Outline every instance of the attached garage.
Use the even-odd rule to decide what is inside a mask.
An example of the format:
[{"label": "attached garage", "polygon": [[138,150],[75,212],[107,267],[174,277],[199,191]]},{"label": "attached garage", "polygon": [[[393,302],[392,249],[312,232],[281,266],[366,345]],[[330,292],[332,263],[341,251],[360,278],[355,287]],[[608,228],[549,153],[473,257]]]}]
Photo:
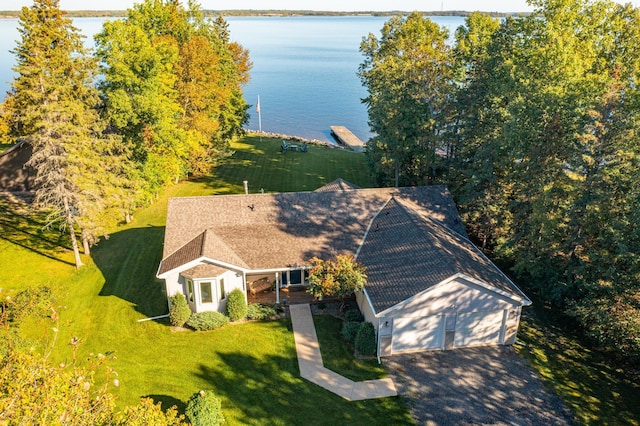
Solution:
[{"label": "attached garage", "polygon": [[521,301],[463,275],[457,275],[377,314],[369,303],[370,298],[366,290],[358,295],[357,300],[367,320],[373,323],[378,330],[380,355],[385,356],[401,353],[431,350],[445,350],[464,347],[487,345],[510,344],[514,342],[519,320]]},{"label": "attached garage", "polygon": [[532,304],[523,292],[463,235],[437,222],[421,216],[417,217],[402,205],[391,200],[372,222],[367,236],[356,259],[366,266],[368,281],[363,291],[356,295],[357,302],[366,320],[372,322],[378,333],[378,356],[429,350],[446,350],[471,346],[511,344],[515,342],[522,307]]},{"label": "attached garage", "polygon": [[487,345],[510,344],[514,342],[519,319],[522,300],[512,297],[464,275],[458,275],[426,290],[415,296],[377,314],[368,306],[366,290],[356,298],[367,320],[372,322],[378,328],[380,355],[385,356],[402,353],[430,350],[445,350],[463,347]]},{"label": "attached garage", "polygon": [[504,344],[503,337],[506,333],[505,310],[499,311],[488,311],[434,315],[426,317],[402,317],[393,319],[393,326],[391,352],[398,353],[439,349],[452,349],[458,347]]}]

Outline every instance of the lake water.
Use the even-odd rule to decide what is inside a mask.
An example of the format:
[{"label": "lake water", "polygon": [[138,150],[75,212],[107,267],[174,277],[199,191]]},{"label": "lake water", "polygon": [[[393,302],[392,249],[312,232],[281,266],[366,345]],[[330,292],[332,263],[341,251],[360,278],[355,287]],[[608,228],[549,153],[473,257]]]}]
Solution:
[{"label": "lake water", "polygon": [[[247,128],[257,130],[259,126],[255,109],[256,99],[260,96],[262,127],[263,131],[302,136],[309,139],[331,140],[330,125],[344,125],[361,139],[366,140],[371,136],[367,122],[366,108],[361,102],[366,92],[356,74],[359,65],[363,60],[359,47],[363,37],[371,33],[378,35],[387,17],[350,16],[346,17],[227,17],[232,38],[249,50],[253,68],[251,72],[251,80],[244,90],[245,98],[253,106],[250,110],[251,118]],[[0,93],[5,94],[14,75],[11,69],[16,60],[10,52],[18,38],[17,19],[0,19]],[[100,32],[104,18],[78,18],[73,22],[87,37],[87,45],[93,45],[92,35]],[[433,21],[447,28],[452,35],[457,27],[464,24],[464,17],[430,17]]]}]

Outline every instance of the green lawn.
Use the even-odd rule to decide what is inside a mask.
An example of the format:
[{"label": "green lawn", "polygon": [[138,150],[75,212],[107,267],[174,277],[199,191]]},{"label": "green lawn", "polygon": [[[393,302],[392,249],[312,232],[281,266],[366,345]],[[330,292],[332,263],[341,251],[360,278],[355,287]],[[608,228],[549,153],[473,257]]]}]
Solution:
[{"label": "green lawn", "polygon": [[[162,284],[154,278],[161,254],[168,197],[242,192],[242,180],[248,180],[251,192],[268,191],[311,190],[340,177],[364,187],[374,185],[367,174],[364,155],[310,145],[308,153],[292,152],[280,154],[280,141],[251,137],[233,146],[236,153],[212,178],[182,183],[171,188],[153,205],[136,213],[133,223],[118,228],[94,249],[93,258],[83,258],[87,265],[76,273],[66,237],[55,230],[41,231],[43,221],[25,207],[18,207],[0,196],[0,293],[30,286],[49,285],[53,290],[60,317],[60,336],[55,357],[59,362],[71,359],[70,337],[80,337],[80,356],[92,353],[112,353],[116,358],[109,363],[117,371],[120,386],[111,390],[119,396],[120,405],[134,404],[140,396],[150,396],[166,405],[177,404],[181,409],[189,396],[202,388],[210,388],[220,395],[229,424],[411,424],[405,405],[397,398],[349,403],[299,377],[290,324],[287,320],[233,325],[210,333],[172,332],[166,323],[151,321],[139,323],[138,319],[166,313],[166,300],[162,292]],[[519,337],[528,346],[516,348],[573,409],[580,423],[637,424],[640,417],[640,386],[624,371],[611,368],[606,357],[590,350],[557,323],[552,314],[538,303],[525,310]],[[339,336],[340,320],[327,316],[314,317],[325,365],[355,380],[381,377],[385,372],[372,360],[352,360],[350,347]],[[51,334],[51,323],[32,321],[23,325],[24,336],[34,338]]]},{"label": "green lawn", "polygon": [[[0,273],[5,291],[30,286],[48,285],[52,287],[59,316],[59,336],[54,356],[54,362],[69,362],[73,356],[69,342],[72,337],[79,338],[78,360],[92,353],[112,354],[109,364],[116,372],[120,385],[109,389],[118,396],[120,406],[136,403],[141,396],[149,396],[167,406],[175,404],[182,410],[190,395],[201,389],[212,389],[221,397],[225,416],[230,424],[412,424],[407,408],[399,397],[351,403],[300,378],[290,323],[286,320],[231,325],[212,332],[174,331],[163,321],[137,322],[143,318],[163,314],[167,311],[162,283],[154,278],[161,254],[168,197],[237,192],[242,190],[242,180],[247,179],[270,191],[313,189],[338,177],[343,177],[363,186],[372,186],[364,170],[364,156],[342,151],[312,146],[307,153],[287,153],[286,157],[278,152],[279,141],[265,140],[258,146],[243,143],[234,145],[236,153],[231,160],[236,166],[223,166],[214,179],[182,183],[171,188],[153,205],[136,213],[133,222],[117,229],[94,249],[92,258],[83,257],[86,266],[75,272],[66,238],[56,230],[42,232],[42,220],[25,209],[0,198],[0,206],[5,213],[0,219]],[[21,327],[26,338],[53,337],[52,324],[45,319],[25,322]],[[238,167],[237,163],[252,165],[246,168]]]},{"label": "green lawn", "polygon": [[379,364],[375,358],[359,359],[354,359],[353,355],[354,351],[353,345],[348,342],[342,337],[341,333],[343,321],[330,315],[314,316],[314,321],[322,356],[325,367],[355,381],[373,380],[385,377],[386,373],[385,369]]},{"label": "green lawn", "polygon": [[0,143],[0,153],[1,153],[12,146],[14,145],[11,143]]},{"label": "green lawn", "polygon": [[244,180],[248,180],[249,192],[256,193],[262,189],[266,192],[278,192],[311,191],[339,177],[362,187],[373,187],[374,183],[368,173],[365,156],[361,154],[321,145],[308,145],[308,153],[298,152],[288,152],[283,155],[280,151],[281,139],[260,138],[256,136],[248,136],[243,143],[234,144],[235,155],[217,169],[216,175],[210,182],[214,193],[242,193]]},{"label": "green lawn", "polygon": [[634,375],[621,368],[614,368],[610,359],[606,355],[588,348],[579,337],[568,330],[571,326],[555,314],[541,302],[534,302],[534,306],[523,310],[523,315],[517,340],[524,342],[525,346],[515,345],[520,355],[529,361],[549,387],[553,388],[557,393],[574,412],[577,423],[592,424],[640,425],[640,383]]}]

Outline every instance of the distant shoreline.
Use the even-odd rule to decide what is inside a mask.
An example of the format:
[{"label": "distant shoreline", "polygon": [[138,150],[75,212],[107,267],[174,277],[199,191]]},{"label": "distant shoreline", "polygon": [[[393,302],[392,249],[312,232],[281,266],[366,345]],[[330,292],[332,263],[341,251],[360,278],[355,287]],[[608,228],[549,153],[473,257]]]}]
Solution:
[{"label": "distant shoreline", "polygon": [[[319,16],[384,16],[407,15],[412,11],[401,11],[397,10],[387,11],[358,11],[342,12],[322,11],[300,10],[203,10],[204,15],[208,17],[219,16],[238,17],[274,17]],[[75,18],[118,18],[126,16],[126,10],[67,10],[66,13],[68,17]],[[453,11],[419,11],[425,16],[455,16],[464,17],[468,16],[473,12],[452,10]],[[524,16],[530,14],[529,12],[483,12],[495,17]],[[0,19],[14,19],[18,17],[21,11],[17,10],[0,10]]]}]

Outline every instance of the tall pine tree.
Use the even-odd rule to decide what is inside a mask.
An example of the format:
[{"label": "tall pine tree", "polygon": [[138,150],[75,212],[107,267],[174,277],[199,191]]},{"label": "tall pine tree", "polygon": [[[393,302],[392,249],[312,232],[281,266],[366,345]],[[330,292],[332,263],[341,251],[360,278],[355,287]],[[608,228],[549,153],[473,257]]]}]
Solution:
[{"label": "tall pine tree", "polygon": [[[80,223],[93,224],[82,231],[85,243],[95,239],[96,222],[99,218],[94,205],[103,202],[104,193],[99,184],[107,170],[106,164],[117,163],[111,140],[102,136],[104,128],[95,108],[99,99],[93,84],[97,69],[96,61],[87,53],[78,31],[60,9],[58,0],[35,0],[32,7],[22,9],[19,22],[20,41],[12,52],[16,57],[16,65],[13,69],[17,74],[6,102],[5,113],[13,137],[27,141],[34,150],[28,164],[36,170],[36,183],[35,204],[50,211],[48,225],[58,224],[69,233],[77,268],[82,265],[76,235]],[[109,208],[105,205],[100,214]]]}]

